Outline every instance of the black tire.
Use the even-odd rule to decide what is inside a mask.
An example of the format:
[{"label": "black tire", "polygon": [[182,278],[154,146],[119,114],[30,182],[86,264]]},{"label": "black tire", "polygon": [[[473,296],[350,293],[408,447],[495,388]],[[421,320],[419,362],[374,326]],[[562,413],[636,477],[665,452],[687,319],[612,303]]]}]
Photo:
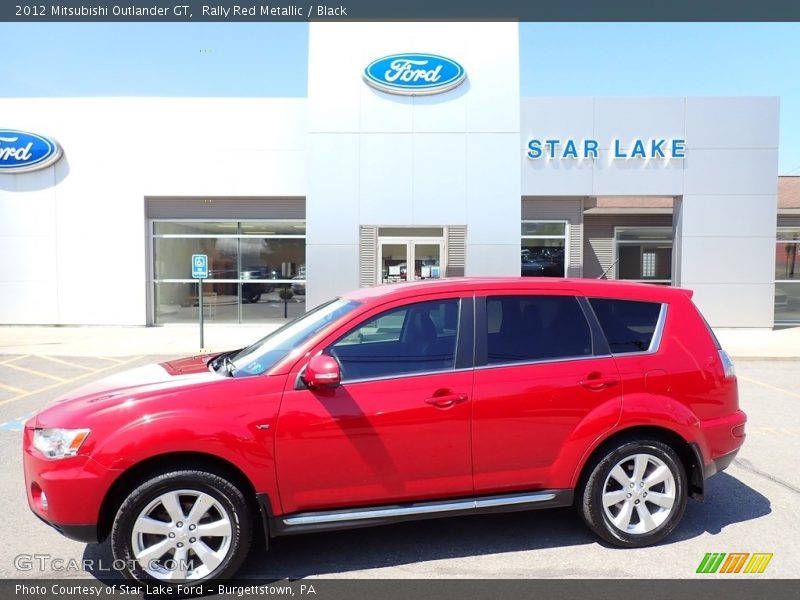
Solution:
[{"label": "black tire", "polygon": [[[687,479],[683,463],[671,447],[659,441],[643,439],[634,439],[623,442],[618,446],[601,453],[587,468],[588,475],[579,490],[577,507],[586,524],[601,538],[612,545],[628,548],[642,547],[656,544],[670,534],[678,525],[683,515],[687,500]],[[620,528],[612,521],[603,504],[604,491],[619,493],[624,489],[626,499],[628,490],[615,479],[610,477],[612,469],[627,459],[622,468],[628,476],[633,474],[634,455],[648,455],[656,459],[647,463],[648,473],[659,466],[656,461],[660,461],[671,472],[674,497],[673,505],[668,509],[646,500],[647,485],[641,488],[638,495],[634,493],[631,500],[623,499],[620,503],[610,506],[608,512],[617,517],[627,508],[631,511],[630,528],[641,528],[640,532]],[[647,529],[647,522],[639,517],[639,503],[647,512],[663,510],[654,521],[663,520],[653,529]],[[655,497],[654,491],[658,493],[668,490],[665,483],[660,486],[656,483],[650,492],[651,498]],[[630,472],[625,468],[631,466]]]},{"label": "black tire", "polygon": [[[140,513],[164,494],[172,491],[185,490],[211,496],[225,512],[230,524],[230,532],[228,550],[223,560],[203,577],[187,579],[192,584],[230,578],[240,567],[247,555],[252,541],[252,513],[241,490],[224,478],[210,472],[191,470],[178,470],[157,475],[135,488],[122,503],[117,512],[110,536],[113,555],[117,566],[124,566],[123,575],[138,582],[149,583],[155,582],[171,585],[183,582],[179,580],[166,580],[150,575],[136,559],[133,544],[133,528]],[[213,507],[210,514],[219,515],[219,511]],[[215,538],[202,539],[213,545]],[[184,514],[190,509],[186,507]]]}]

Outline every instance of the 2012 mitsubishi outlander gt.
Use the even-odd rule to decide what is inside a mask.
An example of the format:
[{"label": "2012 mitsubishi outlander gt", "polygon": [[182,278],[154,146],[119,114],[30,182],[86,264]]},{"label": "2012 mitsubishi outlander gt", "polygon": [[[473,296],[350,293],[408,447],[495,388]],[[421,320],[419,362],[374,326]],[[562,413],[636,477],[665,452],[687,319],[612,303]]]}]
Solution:
[{"label": "2012 mitsubishi outlander gt", "polygon": [[28,500],[33,513],[69,537],[91,543],[110,538],[115,558],[129,577],[142,581],[198,582],[230,577],[241,566],[256,531],[271,536],[392,523],[403,520],[573,505],[589,527],[607,543],[630,548],[657,543],[679,525],[688,497],[702,499],[705,479],[729,465],[744,441],[745,414],[740,410],[733,365],[693,304],[690,291],[670,287],[601,281],[506,278],[445,280],[360,289],[316,308],[249,347],[215,356],[196,356],[135,369],[83,387],[41,410],[24,425],[24,466]]}]

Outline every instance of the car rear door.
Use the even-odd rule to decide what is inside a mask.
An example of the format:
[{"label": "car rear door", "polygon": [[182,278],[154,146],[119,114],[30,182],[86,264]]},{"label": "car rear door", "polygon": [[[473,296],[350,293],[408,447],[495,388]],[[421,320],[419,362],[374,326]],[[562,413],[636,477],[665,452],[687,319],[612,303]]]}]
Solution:
[{"label": "car rear door", "polygon": [[575,463],[594,439],[617,422],[621,411],[622,398],[619,373],[585,299],[577,294],[566,292],[509,290],[505,292],[494,292],[476,298],[476,363],[473,394],[473,450],[475,493],[482,494],[549,488],[565,488],[570,485]]},{"label": "car rear door", "polygon": [[450,293],[431,300],[404,301],[381,307],[365,315],[361,321],[317,349],[338,359],[342,370],[342,384],[334,389],[312,390],[295,383],[304,364],[295,365],[282,401],[276,435],[277,472],[283,513],[363,505],[376,505],[473,494],[470,434],[474,308],[473,299]]}]

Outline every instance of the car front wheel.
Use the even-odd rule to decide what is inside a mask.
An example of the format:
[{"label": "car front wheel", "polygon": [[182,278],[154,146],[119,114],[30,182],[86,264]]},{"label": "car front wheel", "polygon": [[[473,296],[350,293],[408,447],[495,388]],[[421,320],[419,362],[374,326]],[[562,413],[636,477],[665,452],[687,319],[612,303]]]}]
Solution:
[{"label": "car front wheel", "polygon": [[123,573],[130,578],[141,582],[196,583],[228,578],[236,572],[246,556],[251,542],[252,529],[250,512],[242,492],[230,482],[216,474],[200,471],[185,470],[161,474],[145,482],[131,492],[119,508],[111,531],[111,543],[115,561],[120,566],[124,565]]},{"label": "car front wheel", "polygon": [[585,521],[601,538],[614,545],[624,547],[640,547],[655,544],[671,533],[681,520],[686,504],[687,479],[682,462],[673,449],[664,443],[652,440],[634,440],[610,450],[600,457],[592,468],[579,497],[579,509]]}]

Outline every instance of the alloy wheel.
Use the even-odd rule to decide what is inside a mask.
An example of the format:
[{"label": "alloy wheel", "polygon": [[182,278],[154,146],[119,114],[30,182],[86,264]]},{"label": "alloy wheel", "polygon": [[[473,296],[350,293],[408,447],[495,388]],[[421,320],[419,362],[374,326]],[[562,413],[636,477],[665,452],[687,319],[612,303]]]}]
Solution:
[{"label": "alloy wheel", "polygon": [[628,534],[641,535],[654,531],[668,519],[676,502],[676,487],[675,476],[665,462],[651,454],[640,453],[624,457],[612,468],[604,483],[602,494],[603,510],[610,523],[619,530]]},{"label": "alloy wheel", "polygon": [[131,542],[134,556],[143,570],[152,577],[159,580],[196,580],[208,576],[224,561],[230,551],[233,532],[231,517],[220,502],[209,494],[195,490],[182,489],[169,491],[160,495],[145,506],[134,522],[131,533]]}]

